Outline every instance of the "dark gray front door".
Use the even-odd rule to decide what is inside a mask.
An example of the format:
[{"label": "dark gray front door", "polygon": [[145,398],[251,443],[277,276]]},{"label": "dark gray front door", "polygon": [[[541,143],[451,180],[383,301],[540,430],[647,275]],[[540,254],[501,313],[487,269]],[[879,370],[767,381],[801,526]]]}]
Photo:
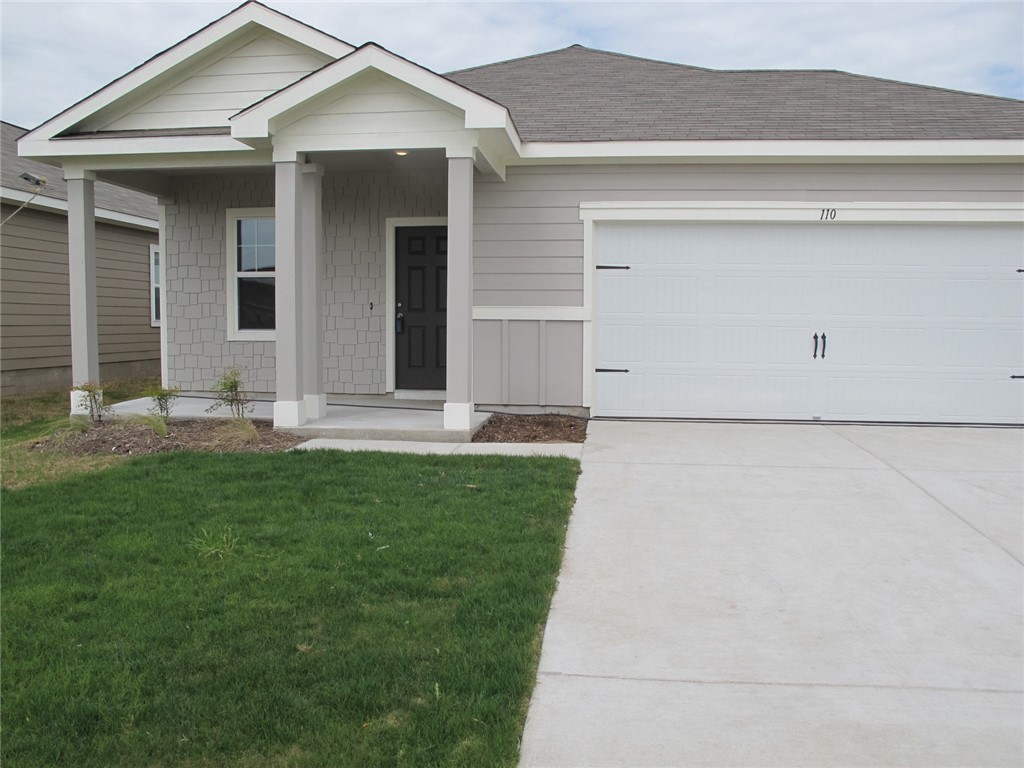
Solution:
[{"label": "dark gray front door", "polygon": [[446,308],[447,228],[442,226],[400,228],[396,229],[396,312],[394,327],[396,338],[396,388],[442,390],[446,388]]}]

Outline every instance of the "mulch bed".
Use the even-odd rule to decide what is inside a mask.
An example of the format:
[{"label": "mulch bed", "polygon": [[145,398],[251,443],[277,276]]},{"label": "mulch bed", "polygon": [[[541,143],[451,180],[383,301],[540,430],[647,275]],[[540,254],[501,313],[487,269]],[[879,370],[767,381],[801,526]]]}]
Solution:
[{"label": "mulch bed", "polygon": [[[253,431],[247,434],[227,420],[183,419],[169,421],[167,436],[161,437],[150,425],[131,421],[109,420],[93,424],[83,431],[68,430],[59,432],[33,444],[34,450],[75,455],[118,454],[134,456],[173,451],[232,452],[264,452],[285,451],[304,442],[309,438],[274,430],[270,421],[252,420]],[[552,414],[537,415],[493,414],[473,438],[473,442],[524,443],[583,442],[586,434],[586,419]]]},{"label": "mulch bed", "polygon": [[273,430],[271,422],[253,420],[254,434],[245,434],[229,421],[192,419],[169,421],[167,437],[161,437],[150,425],[125,421],[112,420],[94,424],[83,432],[69,431],[60,432],[35,444],[35,450],[66,453],[76,455],[110,454],[141,455],[173,451],[236,452],[264,452],[283,451],[305,442],[308,438]]},{"label": "mulch bed", "polygon": [[576,417],[552,414],[530,415],[494,414],[473,437],[473,442],[487,442],[508,443],[512,442],[535,443],[566,442],[582,443],[585,439],[587,423],[586,419]]}]

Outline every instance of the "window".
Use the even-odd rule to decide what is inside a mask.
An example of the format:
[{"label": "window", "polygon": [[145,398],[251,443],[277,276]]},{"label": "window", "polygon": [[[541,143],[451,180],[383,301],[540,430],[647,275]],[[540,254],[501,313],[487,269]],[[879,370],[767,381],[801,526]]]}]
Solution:
[{"label": "window", "polygon": [[226,221],[227,230],[229,339],[242,340],[273,340],[275,325],[275,285],[276,281],[275,226],[273,209],[228,209]]},{"label": "window", "polygon": [[156,244],[150,244],[150,292],[151,314],[151,327],[159,327],[161,324],[161,281],[160,277],[161,271],[159,246]]}]

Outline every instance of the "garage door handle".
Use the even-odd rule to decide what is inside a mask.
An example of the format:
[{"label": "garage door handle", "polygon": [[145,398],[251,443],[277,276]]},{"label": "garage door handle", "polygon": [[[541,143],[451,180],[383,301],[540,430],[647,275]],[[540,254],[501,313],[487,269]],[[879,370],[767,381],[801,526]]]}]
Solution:
[{"label": "garage door handle", "polygon": [[818,339],[818,335],[816,332],[813,336],[814,346],[813,358],[817,360]]},{"label": "garage door handle", "polygon": [[825,333],[821,333],[821,341],[822,345],[821,350],[821,359],[824,360],[826,352],[826,341],[827,341]]},{"label": "garage door handle", "polygon": [[601,373],[629,373],[629,369],[602,368],[596,368],[594,372]]}]

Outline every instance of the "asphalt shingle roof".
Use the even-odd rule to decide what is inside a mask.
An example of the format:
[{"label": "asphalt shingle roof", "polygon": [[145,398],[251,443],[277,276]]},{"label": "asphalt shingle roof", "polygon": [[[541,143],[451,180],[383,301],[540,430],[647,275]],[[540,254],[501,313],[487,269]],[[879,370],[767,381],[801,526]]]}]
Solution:
[{"label": "asphalt shingle roof", "polygon": [[[0,122],[0,187],[31,193],[36,190],[30,183],[20,178],[21,174],[26,172],[39,177],[46,177],[48,182],[39,196],[67,201],[67,186],[60,168],[18,156],[17,141],[28,130],[5,122]],[[97,208],[138,216],[154,220],[158,218],[157,198],[99,181],[95,185],[95,202]]]},{"label": "asphalt shingle roof", "polygon": [[448,78],[507,107],[522,138],[529,141],[750,140],[1024,139],[1024,101],[948,90],[833,71],[815,70],[713,70],[633,57],[574,45],[565,49],[449,73]]}]

